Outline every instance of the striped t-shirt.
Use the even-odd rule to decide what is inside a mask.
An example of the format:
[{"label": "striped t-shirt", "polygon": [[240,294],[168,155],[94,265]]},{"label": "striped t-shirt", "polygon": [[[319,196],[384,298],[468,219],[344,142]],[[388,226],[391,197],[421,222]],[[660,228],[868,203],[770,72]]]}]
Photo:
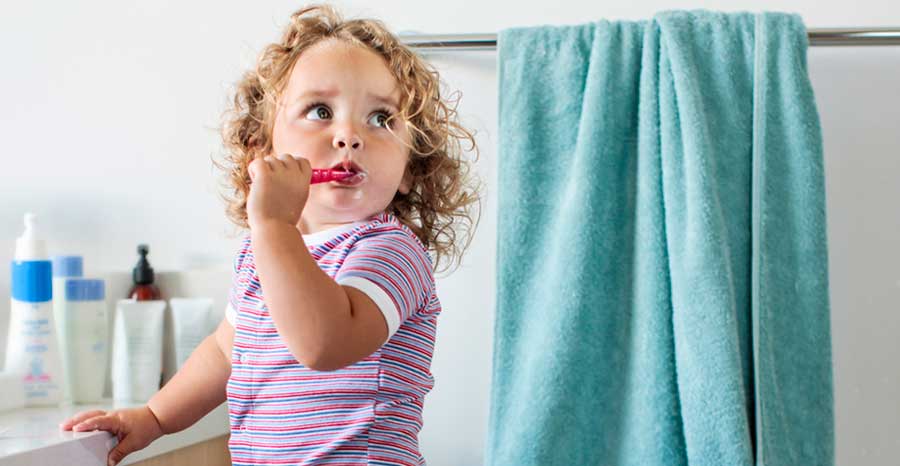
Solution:
[{"label": "striped t-shirt", "polygon": [[232,371],[227,386],[231,433],[229,444],[233,465],[279,464],[302,465],[425,465],[418,444],[424,398],[434,385],[430,369],[440,304],[437,298],[430,256],[413,232],[391,215],[383,212],[367,220],[304,236],[309,251],[321,269],[340,284],[356,288],[367,294],[384,314],[389,330],[388,339],[378,350],[356,363],[334,371],[314,371],[297,362],[283,342],[267,310],[255,266],[249,235],[245,238],[234,262],[234,278],[226,313],[235,330],[232,357]]}]

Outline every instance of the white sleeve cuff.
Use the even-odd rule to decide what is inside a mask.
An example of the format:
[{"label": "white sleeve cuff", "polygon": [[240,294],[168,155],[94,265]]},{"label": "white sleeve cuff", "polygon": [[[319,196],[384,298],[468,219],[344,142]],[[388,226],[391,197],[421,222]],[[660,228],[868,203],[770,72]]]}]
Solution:
[{"label": "white sleeve cuff", "polygon": [[225,314],[226,319],[234,328],[235,324],[236,316],[236,312],[229,302],[226,307]]},{"label": "white sleeve cuff", "polygon": [[390,339],[398,329],[400,325],[399,312],[390,296],[379,286],[373,282],[367,279],[359,277],[349,277],[338,282],[341,285],[349,286],[358,289],[367,295],[377,306],[381,311],[386,321],[388,329],[388,335],[386,340]]}]

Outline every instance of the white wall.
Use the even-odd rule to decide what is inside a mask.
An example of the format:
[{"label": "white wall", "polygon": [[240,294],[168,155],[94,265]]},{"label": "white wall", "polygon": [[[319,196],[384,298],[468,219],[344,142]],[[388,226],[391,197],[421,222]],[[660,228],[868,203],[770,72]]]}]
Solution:
[{"label": "white wall", "polygon": [[[145,241],[151,245],[151,263],[160,271],[227,266],[238,242],[216,195],[218,176],[209,162],[221,149],[216,128],[230,88],[263,45],[275,39],[288,14],[303,3],[282,1],[242,2],[232,0],[181,2],[6,2],[0,14],[0,129],[0,263],[8,265],[25,210],[39,213],[53,253],[83,253],[88,274],[128,271],[135,261],[135,244]],[[894,356],[900,353],[900,238],[900,217],[895,199],[900,199],[900,100],[895,83],[900,82],[900,47],[810,49],[810,72],[822,117],[826,151],[836,395],[838,465],[886,465],[900,462],[900,448],[894,441],[900,433],[900,368]],[[488,184],[484,216],[473,247],[460,271],[438,283],[444,306],[434,363],[437,386],[427,400],[422,445],[430,465],[475,465],[481,462],[487,414],[494,295],[496,123],[497,113],[496,63],[494,52],[467,52],[432,57],[450,87],[464,93],[460,108],[464,121],[477,130],[482,153],[479,169]],[[695,2],[676,4],[660,1],[605,3],[581,1],[456,2],[358,1],[335,2],[350,15],[378,16],[396,30],[435,33],[494,32],[506,27],[543,24],[573,24],[594,19],[646,19],[658,10],[697,8],[737,11],[777,10],[801,13],[808,27],[867,26],[900,26],[900,4],[885,2]],[[9,294],[9,266],[0,266],[0,299]],[[0,306],[0,356],[5,346],[7,306]]]}]

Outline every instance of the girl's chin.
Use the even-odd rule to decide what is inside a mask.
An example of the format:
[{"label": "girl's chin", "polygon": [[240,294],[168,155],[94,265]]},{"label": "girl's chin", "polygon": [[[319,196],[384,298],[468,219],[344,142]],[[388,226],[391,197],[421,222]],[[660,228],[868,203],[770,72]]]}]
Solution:
[{"label": "girl's chin", "polygon": [[371,216],[378,212],[376,208],[360,199],[340,198],[335,198],[326,203],[317,203],[313,205],[308,204],[303,211],[321,218],[327,218],[335,222],[346,222],[357,221]]},{"label": "girl's chin", "polygon": [[333,209],[342,210],[366,208],[372,206],[374,200],[371,196],[371,193],[361,189],[333,188],[324,196],[319,199],[322,206]]},{"label": "girl's chin", "polygon": [[323,193],[311,193],[321,195],[311,195],[304,210],[314,210],[318,216],[337,216],[343,219],[350,218],[366,218],[384,209],[390,203],[390,197],[383,201],[374,197],[371,191],[359,189],[353,189],[331,188]]}]

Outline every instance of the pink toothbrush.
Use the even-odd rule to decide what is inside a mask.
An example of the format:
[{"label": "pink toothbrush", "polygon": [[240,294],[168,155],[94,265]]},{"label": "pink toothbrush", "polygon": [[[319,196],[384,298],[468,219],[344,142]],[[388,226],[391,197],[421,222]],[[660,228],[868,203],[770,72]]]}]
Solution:
[{"label": "pink toothbrush", "polygon": [[355,173],[346,171],[341,171],[330,169],[312,169],[312,175],[310,183],[313,184],[342,180],[355,175]]}]

